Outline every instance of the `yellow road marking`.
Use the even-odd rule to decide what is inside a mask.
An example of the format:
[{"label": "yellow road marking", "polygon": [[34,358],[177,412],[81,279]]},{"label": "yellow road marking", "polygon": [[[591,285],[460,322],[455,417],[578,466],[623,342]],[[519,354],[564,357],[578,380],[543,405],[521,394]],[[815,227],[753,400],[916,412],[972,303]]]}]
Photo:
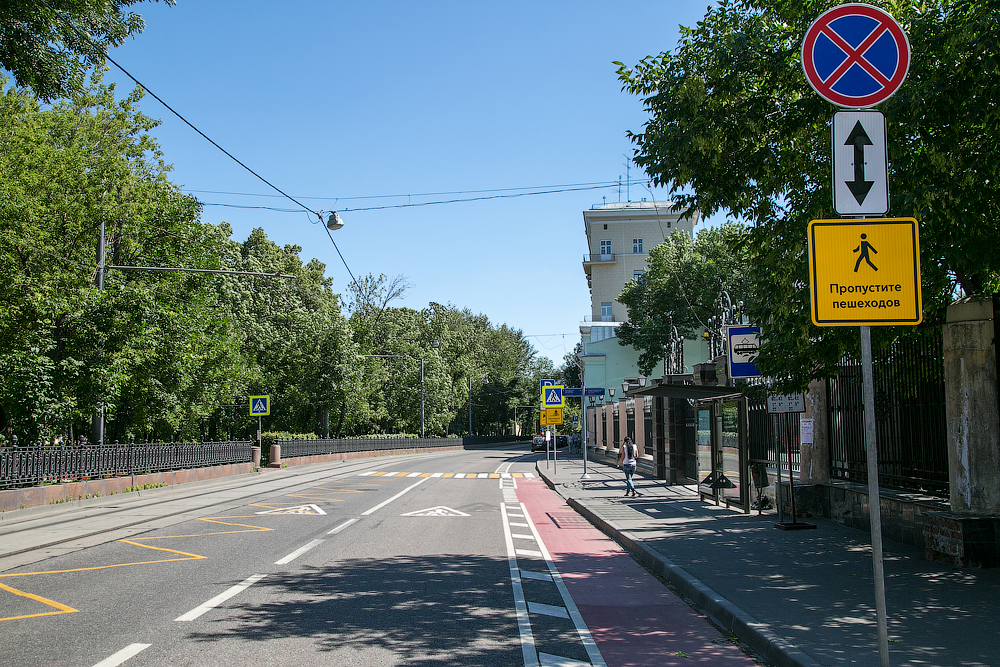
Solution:
[{"label": "yellow road marking", "polygon": [[428,477],[432,476],[433,473],[423,473],[418,476],[422,478],[424,477]]},{"label": "yellow road marking", "polygon": [[300,494],[286,494],[285,497],[296,498],[300,498],[314,500],[318,500],[330,502],[343,502],[343,499],[323,497],[323,496]]},{"label": "yellow road marking", "polygon": [[[178,535],[142,537],[117,540],[122,543],[153,550],[176,554],[181,557],[163,559],[112,564],[108,565],[45,571],[0,574],[0,578],[7,578],[101,570],[136,565],[143,565],[203,559],[208,557],[178,550],[144,544],[137,540],[154,540],[186,538],[249,532],[265,532],[275,530],[267,527],[228,522],[221,519],[252,518],[239,516],[237,517],[197,518],[199,521],[243,528],[247,530],[230,530]],[[57,611],[11,617],[0,618],[0,621],[5,621],[78,612],[78,610],[68,606],[0,583],[0,588],[19,596],[28,598],[52,607]]]},{"label": "yellow road marking", "polygon": [[386,475],[389,473],[383,472],[377,472],[375,473],[374,473],[370,476],[381,476]]},{"label": "yellow road marking", "polygon": [[444,478],[450,478],[454,476],[456,474],[454,473],[446,473],[441,477]]},{"label": "yellow road marking", "polygon": [[56,611],[33,614],[0,618],[0,622],[4,621],[30,618],[79,612],[79,610],[34,594],[24,592],[0,583],[0,588],[16,595],[30,599],[44,604],[57,610]]},{"label": "yellow road marking", "polygon": [[500,475],[495,473],[491,473],[488,478],[491,479],[496,479],[500,477]]}]

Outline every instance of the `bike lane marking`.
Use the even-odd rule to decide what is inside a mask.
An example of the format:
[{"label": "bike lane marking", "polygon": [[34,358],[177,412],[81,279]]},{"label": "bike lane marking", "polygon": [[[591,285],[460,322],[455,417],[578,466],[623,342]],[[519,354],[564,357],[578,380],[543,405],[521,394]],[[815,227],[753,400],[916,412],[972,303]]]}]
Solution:
[{"label": "bike lane marking", "polygon": [[185,622],[192,621],[253,585],[265,577],[265,574],[255,574],[240,583],[230,588],[186,613],[175,619],[175,622]]},{"label": "bike lane marking", "polygon": [[738,667],[752,667],[757,664],[723,636],[718,630],[637,563],[616,543],[580,516],[540,480],[524,480],[516,490],[527,516],[533,515],[532,529],[540,535],[539,545],[549,556],[554,578],[564,585],[609,667],[625,665],[678,666],[691,664],[692,660]]}]

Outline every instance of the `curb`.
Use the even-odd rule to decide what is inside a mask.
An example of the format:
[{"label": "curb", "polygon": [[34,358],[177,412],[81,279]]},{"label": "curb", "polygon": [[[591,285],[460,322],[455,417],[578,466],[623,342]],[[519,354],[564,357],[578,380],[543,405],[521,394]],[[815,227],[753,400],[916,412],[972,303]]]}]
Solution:
[{"label": "curb", "polygon": [[711,616],[715,623],[743,641],[759,656],[776,667],[821,667],[820,663],[771,630],[768,626],[741,609],[678,566],[666,557],[612,522],[601,517],[577,499],[564,495],[559,484],[554,483],[535,465],[540,477],[546,484],[567,501],[567,504],[607,535],[618,542],[639,559],[645,566],[677,588],[679,592]]}]

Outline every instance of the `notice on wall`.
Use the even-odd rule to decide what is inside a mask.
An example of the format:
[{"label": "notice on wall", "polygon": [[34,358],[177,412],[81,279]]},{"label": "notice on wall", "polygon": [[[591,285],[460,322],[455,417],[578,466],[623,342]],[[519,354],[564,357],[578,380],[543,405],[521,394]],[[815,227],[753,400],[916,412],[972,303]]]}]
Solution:
[{"label": "notice on wall", "polygon": [[805,444],[813,444],[813,430],[814,420],[811,418],[802,418],[800,421],[800,443]]}]

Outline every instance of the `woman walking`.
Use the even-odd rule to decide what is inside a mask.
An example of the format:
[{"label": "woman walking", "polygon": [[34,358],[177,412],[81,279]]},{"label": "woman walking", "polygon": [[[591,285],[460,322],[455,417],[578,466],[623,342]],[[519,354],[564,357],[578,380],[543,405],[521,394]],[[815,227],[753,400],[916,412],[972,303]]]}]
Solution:
[{"label": "woman walking", "polygon": [[641,495],[637,493],[633,484],[633,476],[636,470],[638,451],[630,436],[626,436],[621,447],[618,463],[618,467],[624,470],[627,488],[625,497]]}]

